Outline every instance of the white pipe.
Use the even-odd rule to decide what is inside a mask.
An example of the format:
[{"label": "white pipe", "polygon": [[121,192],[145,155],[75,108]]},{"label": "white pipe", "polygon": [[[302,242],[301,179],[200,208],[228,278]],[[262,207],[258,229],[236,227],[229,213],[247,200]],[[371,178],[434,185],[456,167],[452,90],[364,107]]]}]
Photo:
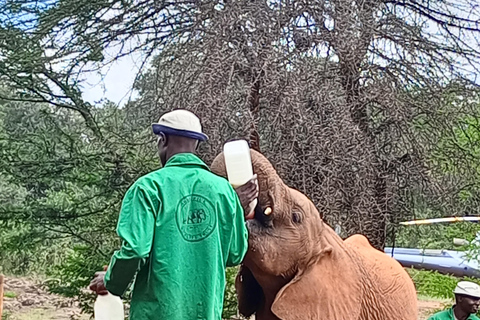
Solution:
[{"label": "white pipe", "polygon": [[480,221],[480,217],[449,217],[445,218],[436,218],[432,219],[414,220],[410,221],[400,222],[401,225],[419,225],[430,224],[446,222],[454,222],[469,221],[473,222],[476,221]]}]

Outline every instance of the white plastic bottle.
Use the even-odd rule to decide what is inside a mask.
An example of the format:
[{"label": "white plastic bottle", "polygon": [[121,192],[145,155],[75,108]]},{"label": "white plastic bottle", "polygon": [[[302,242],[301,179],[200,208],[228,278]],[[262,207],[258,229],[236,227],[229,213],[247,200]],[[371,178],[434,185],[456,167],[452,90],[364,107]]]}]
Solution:
[{"label": "white plastic bottle", "polygon": [[110,293],[106,295],[98,295],[94,305],[94,314],[95,320],[124,320],[124,309],[122,301],[120,297],[112,295]]},{"label": "white plastic bottle", "polygon": [[[253,176],[253,171],[251,159],[250,149],[247,142],[244,140],[236,140],[225,143],[224,148],[223,148],[228,179],[231,185],[235,188],[243,185],[249,181]],[[257,198],[249,204],[249,213],[246,215],[247,219],[253,218],[255,206],[257,205]]]}]

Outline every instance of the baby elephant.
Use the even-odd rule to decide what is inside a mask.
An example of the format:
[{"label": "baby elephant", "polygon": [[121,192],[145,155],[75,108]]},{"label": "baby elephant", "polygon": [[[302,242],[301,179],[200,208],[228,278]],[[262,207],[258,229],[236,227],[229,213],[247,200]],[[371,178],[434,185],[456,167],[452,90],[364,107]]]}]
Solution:
[{"label": "baby elephant", "polygon": [[[363,235],[354,235],[344,241],[322,220],[318,211],[313,204],[305,195],[285,185],[268,160],[258,152],[251,150],[253,167],[258,179],[260,193],[254,219],[247,221],[249,233],[249,249],[236,280],[236,285],[240,312],[245,316],[256,314],[256,320],[343,320],[347,319],[360,320],[417,320],[417,303],[416,292],[412,281],[400,264],[385,254],[373,248]],[[222,176],[227,177],[223,154],[219,154],[211,166],[214,172]]]}]

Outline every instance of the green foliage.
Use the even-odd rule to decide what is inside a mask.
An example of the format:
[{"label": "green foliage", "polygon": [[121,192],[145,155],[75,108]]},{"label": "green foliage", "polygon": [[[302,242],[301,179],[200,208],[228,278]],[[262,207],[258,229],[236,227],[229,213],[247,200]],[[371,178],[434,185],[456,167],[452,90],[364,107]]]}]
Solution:
[{"label": "green foliage", "polygon": [[0,271],[10,274],[21,275],[44,274],[50,266],[58,264],[63,258],[63,250],[69,245],[65,240],[59,239],[49,239],[38,229],[27,223],[3,223],[3,227],[0,231],[0,262],[1,260]]},{"label": "green foliage", "polygon": [[[455,277],[441,274],[435,271],[429,271],[417,270],[412,268],[407,270],[413,280],[418,294],[431,297],[447,299],[454,299],[453,291],[456,285],[460,280]],[[478,279],[473,279],[474,282],[479,283]],[[472,281],[472,279],[468,279],[468,281]]]},{"label": "green foliage", "polygon": [[235,281],[236,275],[239,269],[237,266],[233,268],[227,268],[226,273],[226,287],[224,299],[224,307],[222,317],[224,319],[229,319],[233,316],[237,315],[237,301],[235,287]]},{"label": "green foliage", "polygon": [[16,298],[17,296],[15,292],[7,291],[5,292],[4,293],[4,297],[11,298]]},{"label": "green foliage", "polygon": [[8,320],[12,319],[11,314],[11,313],[7,311],[3,311],[5,312],[2,314],[1,320]]},{"label": "green foliage", "polygon": [[[95,119],[99,133],[86,128],[81,117],[73,111],[45,106],[0,102],[0,241],[0,269],[7,273],[18,274],[38,273],[52,278],[47,283],[52,291],[68,296],[77,296],[85,308],[91,305],[91,296],[83,292],[95,272],[101,270],[103,265],[108,264],[112,251],[119,247],[119,240],[115,233],[118,212],[124,192],[136,178],[158,167],[158,163],[148,128],[150,121],[131,108],[119,109],[108,104],[95,110]],[[134,121],[129,121],[129,115],[134,115]]]},{"label": "green foliage", "polygon": [[93,312],[93,304],[95,297],[93,293],[82,290],[87,287],[93,276],[92,270],[99,271],[103,270],[103,265],[109,264],[107,259],[99,259],[99,254],[96,252],[92,252],[92,248],[87,245],[79,245],[65,252],[65,256],[63,261],[51,267],[48,271],[49,280],[44,282],[51,292],[63,295],[69,297],[77,297],[82,310],[86,312]]},{"label": "green foliage", "polygon": [[447,275],[441,274],[435,271],[428,271],[411,269],[407,269],[415,285],[418,295],[433,298],[449,299],[452,302],[444,304],[444,309],[450,308],[454,303],[454,296],[453,291],[459,281],[470,281],[480,285],[480,279],[467,277],[459,278]]},{"label": "green foliage", "polygon": [[397,230],[395,247],[421,248],[424,249],[438,249],[461,250],[465,250],[468,248],[462,247],[458,247],[453,244],[453,239],[455,238],[464,239],[470,242],[475,238],[476,232],[480,231],[480,225],[476,223],[464,222],[458,222],[460,223],[446,224],[418,225],[412,226],[400,226]]}]

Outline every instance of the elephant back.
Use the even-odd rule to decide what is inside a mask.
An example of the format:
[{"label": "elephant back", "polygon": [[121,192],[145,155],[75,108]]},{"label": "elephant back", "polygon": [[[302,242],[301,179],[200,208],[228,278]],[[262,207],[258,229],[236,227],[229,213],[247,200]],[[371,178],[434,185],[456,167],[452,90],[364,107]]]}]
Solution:
[{"label": "elephant back", "polygon": [[[412,280],[408,274],[398,262],[384,253],[372,247],[367,238],[362,235],[353,235],[345,240],[345,244],[348,250],[359,259],[363,269],[364,287],[364,296],[362,300],[362,319],[367,320],[392,320],[396,319],[413,320],[418,320],[417,296],[415,288]],[[375,314],[372,314],[372,310],[376,310]]]}]

